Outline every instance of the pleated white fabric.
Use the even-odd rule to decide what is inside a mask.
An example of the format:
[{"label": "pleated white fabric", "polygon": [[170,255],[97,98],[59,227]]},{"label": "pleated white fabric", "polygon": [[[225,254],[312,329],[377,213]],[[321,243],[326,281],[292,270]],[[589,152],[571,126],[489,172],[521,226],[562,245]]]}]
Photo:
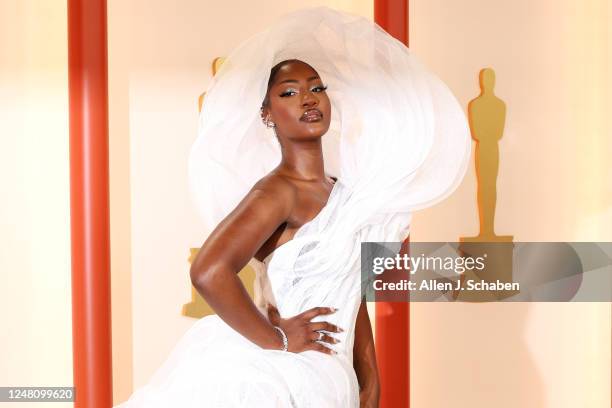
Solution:
[{"label": "pleated white fabric", "polygon": [[323,139],[326,172],[338,178],[326,205],[315,218],[301,227],[292,240],[279,247],[262,263],[251,261],[257,273],[255,302],[264,315],[267,304],[276,304],[282,317],[289,317],[316,306],[337,306],[340,311],[314,320],[327,320],[344,328],[335,357],[312,351],[297,354],[261,349],[237,333],[215,315],[202,318],[185,335],[148,385],[139,389],[122,408],[147,407],[359,407],[358,386],[352,365],[355,321],[361,297],[360,243],[364,241],[402,241],[408,233],[412,212],[433,205],[453,192],[464,176],[470,156],[470,133],[462,109],[445,84],[418,62],[408,49],[368,19],[319,6],[288,14],[266,30],[248,39],[229,55],[209,87],[200,118],[199,134],[189,157],[190,186],[198,210],[209,232],[234,208],[256,182],[277,166],[282,156],[274,134],[262,124],[258,112],[265,94],[271,67],[282,60],[296,58],[313,66],[327,86],[332,106],[332,124]]},{"label": "pleated white fabric", "polygon": [[[336,356],[313,351],[294,353],[263,349],[252,343],[226,324],[216,314],[199,320],[182,338],[166,361],[146,386],[139,388],[121,408],[162,407],[297,407],[359,408],[359,388],[353,365],[353,350],[356,319],[361,298],[359,244],[355,246],[347,258],[349,262],[342,269],[330,272],[328,276],[296,276],[299,264],[310,252],[309,246],[334,219],[342,216],[343,205],[351,198],[351,191],[339,180],[334,186],[328,202],[316,217],[298,229],[293,239],[280,246],[261,263],[253,259],[252,264],[256,271],[255,303],[265,316],[268,304],[275,305],[282,316],[291,316],[315,306],[331,306],[339,309],[336,313],[313,319],[328,321],[345,329],[343,333],[332,333],[342,342],[328,347],[337,351]],[[382,214],[377,221],[360,230],[355,237],[356,241],[378,241],[383,237],[397,242],[405,236],[410,213]]]}]

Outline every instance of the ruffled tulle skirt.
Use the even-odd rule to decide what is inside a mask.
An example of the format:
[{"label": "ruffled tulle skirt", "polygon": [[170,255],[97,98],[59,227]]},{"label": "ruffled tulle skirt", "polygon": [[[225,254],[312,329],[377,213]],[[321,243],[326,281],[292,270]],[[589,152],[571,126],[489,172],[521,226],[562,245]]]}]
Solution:
[{"label": "ruffled tulle skirt", "polygon": [[235,331],[216,315],[201,318],[184,335],[161,366],[146,385],[137,389],[127,402],[120,404],[118,408],[162,407],[201,408],[231,407],[268,408],[275,407],[350,408],[359,406],[359,391],[357,379],[352,365],[345,354],[329,355],[315,351],[296,353],[262,349]]}]

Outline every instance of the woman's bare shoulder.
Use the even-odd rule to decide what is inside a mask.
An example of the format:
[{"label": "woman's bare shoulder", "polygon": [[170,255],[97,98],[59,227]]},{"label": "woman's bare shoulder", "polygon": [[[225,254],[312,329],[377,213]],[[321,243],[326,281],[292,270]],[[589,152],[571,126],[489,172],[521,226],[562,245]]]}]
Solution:
[{"label": "woman's bare shoulder", "polygon": [[285,205],[289,204],[291,208],[297,197],[297,189],[295,185],[286,178],[280,175],[271,173],[263,177],[254,184],[250,192],[257,195],[261,195],[284,201]]},{"label": "woman's bare shoulder", "polygon": [[249,261],[276,230],[287,220],[291,213],[296,199],[296,189],[291,182],[281,176],[275,175],[268,175],[257,181],[237,206],[211,233],[199,252],[196,269],[201,270],[208,268],[214,264],[218,265],[223,264],[238,271]]}]

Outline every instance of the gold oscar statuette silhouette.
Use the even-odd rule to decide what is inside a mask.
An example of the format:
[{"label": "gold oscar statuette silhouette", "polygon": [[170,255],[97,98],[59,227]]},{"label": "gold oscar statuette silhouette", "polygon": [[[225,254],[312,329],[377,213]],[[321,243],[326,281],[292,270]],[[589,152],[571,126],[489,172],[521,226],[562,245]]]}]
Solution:
[{"label": "gold oscar statuette silhouette", "polygon": [[[212,65],[212,75],[214,76],[219,69],[222,65],[225,59],[222,57],[217,57],[213,60]],[[198,101],[198,112],[201,112],[205,96],[205,92],[199,96]]]},{"label": "gold oscar statuette silhouette", "polygon": [[[478,257],[484,257],[485,269],[477,271],[473,269],[467,271],[460,277],[463,285],[467,279],[482,280],[489,282],[512,282],[512,267],[513,235],[496,235],[495,230],[495,212],[497,200],[497,180],[499,165],[499,148],[498,143],[503,134],[506,112],[506,104],[494,94],[495,76],[494,70],[490,68],[483,68],[479,75],[480,95],[468,103],[468,116],[471,135],[476,144],[475,153],[475,165],[477,181],[477,199],[480,231],[478,235],[473,237],[461,237],[459,249],[463,256]],[[455,292],[455,297],[469,301],[485,301],[505,298],[517,292],[514,291],[464,291],[460,290]]]},{"label": "gold oscar statuette silhouette", "polygon": [[[196,318],[201,318],[208,315],[215,314],[214,311],[200,295],[192,285],[191,290],[191,301],[183,305],[181,314],[184,316]],[[251,298],[254,296],[253,284],[255,277],[255,271],[247,264],[239,273],[240,278]],[[222,64],[225,58],[218,57],[213,60],[212,67],[212,74],[214,76]],[[188,259],[189,264],[192,263],[200,248],[190,248],[190,255]],[[200,95],[198,102],[198,110],[201,112],[205,97],[205,93]]]}]

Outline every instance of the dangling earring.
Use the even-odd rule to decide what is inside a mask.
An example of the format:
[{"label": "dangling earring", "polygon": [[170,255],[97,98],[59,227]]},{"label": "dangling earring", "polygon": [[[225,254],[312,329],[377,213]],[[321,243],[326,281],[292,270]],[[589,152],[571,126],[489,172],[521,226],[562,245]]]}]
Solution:
[{"label": "dangling earring", "polygon": [[267,128],[275,128],[275,123],[270,120],[268,115],[264,120],[263,113],[263,106],[260,110],[262,120],[264,124]]},{"label": "dangling earring", "polygon": [[264,124],[269,128],[273,128],[275,127],[275,123],[270,120],[268,116],[265,120],[264,118]]}]

